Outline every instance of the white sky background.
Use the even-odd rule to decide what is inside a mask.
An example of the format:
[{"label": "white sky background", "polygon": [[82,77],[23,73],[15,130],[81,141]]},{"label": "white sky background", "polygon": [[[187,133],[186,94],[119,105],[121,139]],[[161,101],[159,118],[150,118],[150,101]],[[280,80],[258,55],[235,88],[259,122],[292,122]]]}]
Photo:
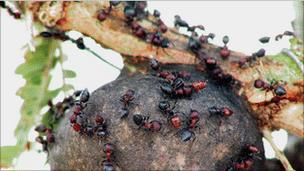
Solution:
[{"label": "white sky background", "polygon": [[[161,17],[168,26],[173,26],[174,15],[178,14],[191,25],[204,24],[207,33],[211,32],[216,34],[215,38],[211,43],[222,45],[222,37],[229,34],[230,40],[228,44],[230,49],[250,54],[261,48],[265,48],[267,54],[277,54],[282,48],[289,47],[288,39],[286,38],[280,41],[274,41],[274,36],[287,30],[292,30],[291,23],[295,16],[292,1],[249,1],[245,2],[239,1],[230,1],[226,2],[216,1],[211,1],[201,2],[197,1],[183,2],[155,1],[153,2],[148,2],[148,8],[150,12],[157,8],[161,13]],[[20,110],[22,103],[21,97],[16,96],[16,92],[25,82],[21,76],[15,74],[15,69],[24,61],[22,48],[26,43],[29,38],[29,34],[26,29],[24,22],[18,21],[9,16],[7,12],[1,9],[1,116],[1,145],[13,145],[17,142],[14,136],[14,130],[20,118]],[[67,81],[74,85],[76,89],[80,89],[87,88],[92,91],[105,84],[115,79],[120,73],[88,53],[77,49],[72,43],[63,43],[63,51],[69,58],[63,67],[77,71],[77,78]],[[15,168],[18,169],[49,169],[49,165],[44,165],[46,158],[45,154],[35,152],[42,147],[37,145],[34,151],[23,153]],[[122,60],[119,54],[108,50],[102,49],[91,40],[85,38],[85,43],[103,57],[122,68]],[[282,130],[273,134],[277,144],[281,149],[285,146],[287,139],[286,133]],[[61,85],[61,77],[59,73],[53,72],[55,78],[50,87]],[[264,45],[257,40],[264,36],[271,36],[271,43]],[[274,153],[266,142],[266,156],[270,157],[274,157]],[[29,138],[33,141],[36,135],[33,130]],[[75,37],[80,36],[76,32]]]}]

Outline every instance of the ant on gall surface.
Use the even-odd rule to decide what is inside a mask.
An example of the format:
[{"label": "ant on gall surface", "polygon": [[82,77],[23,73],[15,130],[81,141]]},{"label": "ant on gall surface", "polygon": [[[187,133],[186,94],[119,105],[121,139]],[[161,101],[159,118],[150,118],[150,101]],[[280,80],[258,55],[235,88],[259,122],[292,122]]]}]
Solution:
[{"label": "ant on gall surface", "polygon": [[162,124],[158,121],[155,120],[149,121],[150,116],[149,118],[149,116],[145,116],[137,114],[136,114],[134,115],[133,116],[133,120],[136,125],[140,127],[138,128],[144,128],[144,130],[147,130],[153,132],[159,132],[161,130]]},{"label": "ant on gall surface", "polygon": [[220,108],[215,106],[211,106],[213,107],[208,108],[208,112],[210,113],[210,116],[215,115],[224,116],[228,117],[232,115],[233,113],[233,111],[227,107],[222,107]]},{"label": "ant on gall surface", "polygon": [[106,160],[103,161],[103,170],[106,171],[114,171],[114,167],[112,162],[113,160],[114,157],[115,159],[114,152],[114,145],[110,143],[106,143],[105,145],[104,143],[103,150],[104,154],[105,152],[105,156]]},{"label": "ant on gall surface", "polygon": [[227,168],[226,171],[234,171],[245,170],[250,169],[254,162],[254,159],[262,159],[257,155],[261,152],[260,151],[256,146],[250,145],[246,145],[241,151],[241,153],[237,160],[234,161],[232,165]]},{"label": "ant on gall surface", "polygon": [[123,95],[122,97],[121,95],[120,101],[123,102],[123,103],[125,107],[129,106],[129,105],[135,98],[135,91],[130,89],[128,89]]}]

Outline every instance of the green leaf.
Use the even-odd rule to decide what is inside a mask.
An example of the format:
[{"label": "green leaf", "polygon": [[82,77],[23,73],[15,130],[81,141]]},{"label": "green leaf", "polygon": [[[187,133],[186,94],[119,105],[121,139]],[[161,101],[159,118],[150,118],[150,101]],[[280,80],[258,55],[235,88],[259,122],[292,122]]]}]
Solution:
[{"label": "green leaf", "polygon": [[72,78],[76,77],[76,73],[74,71],[70,70],[63,70],[63,74],[65,78]]},{"label": "green leaf", "polygon": [[15,135],[17,139],[17,144],[14,146],[1,147],[1,164],[3,156],[3,165],[10,166],[14,158],[19,156],[24,149],[24,145],[26,144],[28,136],[30,129],[34,126],[35,122],[39,116],[42,108],[48,104],[48,100],[55,98],[61,90],[60,88],[53,90],[48,90],[49,85],[51,80],[51,76],[50,72],[55,66],[58,61],[55,56],[55,51],[59,46],[58,40],[35,38],[34,42],[36,46],[34,53],[28,49],[25,55],[25,62],[19,66],[16,70],[16,74],[22,75],[26,81],[25,85],[18,90],[17,94],[24,100],[23,104],[21,108],[21,118],[15,130]]},{"label": "green leaf", "polygon": [[74,86],[70,84],[66,84],[64,85],[63,85],[62,89],[65,93],[66,92],[70,90],[74,89]]},{"label": "green leaf", "polygon": [[1,149],[1,161],[0,168],[6,168],[10,167],[12,162],[16,155],[20,155],[20,154],[22,151],[23,150],[18,147],[20,146],[2,146]]},{"label": "green leaf", "polygon": [[266,57],[271,60],[276,61],[281,65],[283,65],[282,69],[278,71],[279,70],[273,71],[269,70],[266,74],[267,80],[274,80],[272,79],[278,80],[282,80],[291,83],[295,81],[303,79],[303,76],[301,71],[297,64],[289,57],[286,55],[282,53],[278,53],[280,54],[269,56]]}]

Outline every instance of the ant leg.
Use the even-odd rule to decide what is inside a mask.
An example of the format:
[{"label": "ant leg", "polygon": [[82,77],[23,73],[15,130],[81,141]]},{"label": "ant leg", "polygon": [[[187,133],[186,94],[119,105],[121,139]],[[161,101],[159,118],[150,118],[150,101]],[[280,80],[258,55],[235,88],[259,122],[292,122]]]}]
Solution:
[{"label": "ant leg", "polygon": [[[163,54],[165,54],[171,58],[174,58],[163,48],[160,49],[165,53]],[[157,51],[158,51],[158,50],[157,49]]]},{"label": "ant leg", "polygon": [[201,132],[201,126],[199,125],[197,125],[194,127],[195,129],[198,128],[199,135]]},{"label": "ant leg", "polygon": [[193,144],[196,139],[196,136],[194,132],[191,132],[191,133],[193,137],[192,142]]}]

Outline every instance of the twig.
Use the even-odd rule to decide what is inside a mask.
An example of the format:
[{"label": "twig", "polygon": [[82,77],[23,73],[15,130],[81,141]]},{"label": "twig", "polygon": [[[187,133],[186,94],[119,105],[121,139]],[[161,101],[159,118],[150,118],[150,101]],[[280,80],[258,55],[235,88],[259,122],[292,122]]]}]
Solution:
[{"label": "twig", "polygon": [[98,58],[104,62],[108,64],[114,68],[120,71],[121,71],[121,69],[108,61],[104,59],[98,54],[89,48],[86,48],[84,49],[88,51]]},{"label": "twig", "polygon": [[297,64],[300,69],[303,75],[304,73],[304,66],[298,58],[293,52],[286,48],[282,49],[282,52],[286,54],[288,56]]},{"label": "twig", "polygon": [[271,134],[271,131],[267,130],[269,129],[266,129],[262,130],[264,138],[268,141],[275,152],[275,154],[276,158],[280,160],[286,171],[295,171],[292,167],[288,160],[284,154],[276,145],[273,141],[273,138]]}]

